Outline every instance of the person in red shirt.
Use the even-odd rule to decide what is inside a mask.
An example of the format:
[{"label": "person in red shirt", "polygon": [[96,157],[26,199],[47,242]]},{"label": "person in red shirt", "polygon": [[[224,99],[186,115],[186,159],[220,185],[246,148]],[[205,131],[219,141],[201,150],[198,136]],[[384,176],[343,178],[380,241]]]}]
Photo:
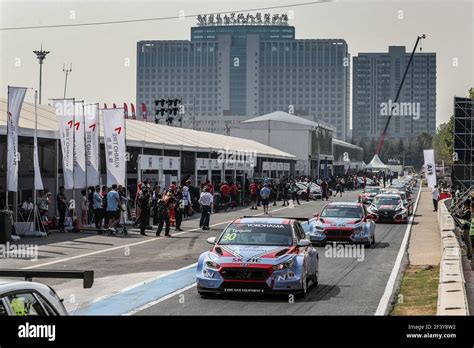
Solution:
[{"label": "person in red shirt", "polygon": [[256,210],[257,210],[257,201],[258,197],[257,196],[258,186],[256,182],[254,180],[250,185],[249,187],[251,199],[251,208],[249,209]]},{"label": "person in red shirt", "polygon": [[173,181],[170,186],[169,188],[174,196],[175,192],[176,193],[177,186],[175,181]]},{"label": "person in red shirt", "polygon": [[224,207],[225,211],[227,211],[229,200],[229,198],[230,188],[226,182],[225,182],[220,186],[220,190],[222,198],[222,202],[224,202]]},{"label": "person in red shirt", "polygon": [[236,206],[237,204],[237,198],[238,188],[236,184],[237,183],[231,183],[229,184],[230,190],[230,196],[231,206],[232,208]]},{"label": "person in red shirt", "polygon": [[444,199],[451,198],[451,194],[447,191],[444,188],[441,193],[439,195],[439,201],[443,200]]},{"label": "person in red shirt", "polygon": [[214,186],[209,182],[208,181],[205,187],[207,187],[209,193],[214,194]]}]

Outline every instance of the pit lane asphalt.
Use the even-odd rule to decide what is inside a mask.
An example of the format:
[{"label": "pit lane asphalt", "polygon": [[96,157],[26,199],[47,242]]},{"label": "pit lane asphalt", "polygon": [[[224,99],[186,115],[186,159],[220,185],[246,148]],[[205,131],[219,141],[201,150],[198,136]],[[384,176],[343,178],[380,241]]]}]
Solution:
[{"label": "pit lane asphalt", "polygon": [[[11,269],[43,269],[94,270],[96,279],[109,276],[133,274],[139,272],[172,271],[189,265],[196,262],[200,253],[209,249],[210,245],[206,243],[207,238],[219,235],[228,222],[236,218],[246,215],[262,215],[262,207],[258,210],[238,209],[211,215],[211,231],[198,231],[199,214],[195,214],[194,218],[183,221],[183,232],[176,232],[171,228],[172,238],[160,237],[155,237],[156,227],[152,231],[147,230],[148,237],[140,236],[138,229],[129,229],[129,235],[125,237],[120,235],[116,236],[100,235],[92,231],[86,231],[78,233],[54,233],[44,238],[22,238],[18,244],[22,244],[32,247],[36,245],[38,249],[37,260],[26,258],[6,258],[1,260],[1,267]],[[309,217],[316,211],[320,211],[326,202],[319,201],[303,202],[294,208],[282,207],[280,201],[276,207],[270,207],[270,211],[279,209],[276,215],[283,216],[292,216]],[[330,201],[355,201],[360,191],[350,191],[345,193],[343,197],[332,197]],[[37,279],[41,282],[53,286],[67,282],[67,279]]]},{"label": "pit lane asphalt", "polygon": [[[269,296],[262,297],[248,296],[231,296],[202,299],[193,288],[169,299],[137,313],[139,315],[183,314],[188,315],[214,314],[218,315],[253,314],[373,314],[381,297],[402,240],[406,225],[384,225],[378,224],[376,230],[377,248],[365,250],[365,259],[362,263],[355,259],[339,258],[325,258],[323,248],[318,248],[320,255],[320,274],[318,287],[311,289],[306,297],[291,304],[284,298]],[[258,211],[243,209],[212,215],[211,224],[220,224],[209,231],[188,231],[198,227],[198,219],[190,219],[183,223],[184,232],[177,233],[173,238],[154,238],[154,232],[148,231],[149,237],[141,237],[136,230],[132,230],[128,237],[111,237],[93,233],[65,234],[58,234],[42,239],[23,239],[22,243],[39,243],[39,257],[37,261],[10,259],[2,260],[2,268],[18,268],[94,270],[96,279],[107,277],[113,281],[115,276],[127,277],[142,272],[157,272],[173,271],[187,266],[196,262],[200,253],[211,248],[206,242],[207,237],[217,236],[228,221],[243,215],[254,215],[262,213],[261,207]],[[294,208],[271,207],[280,211],[275,212],[274,216],[291,216],[310,217],[315,211],[319,211],[326,203],[319,200],[303,204]],[[358,193],[350,190],[343,197],[331,198],[331,201],[355,201]],[[63,279],[38,280],[54,287],[69,281]],[[92,290],[77,289],[77,298],[85,291]],[[124,287],[132,285],[128,283]]]},{"label": "pit lane asphalt", "polygon": [[[136,315],[293,315],[374,315],[395,262],[407,225],[383,224],[376,224],[376,247],[372,249],[366,248],[364,261],[359,261],[355,258],[342,258],[326,257],[324,247],[318,248],[320,258],[319,273],[319,285],[310,289],[303,300],[288,301],[288,296],[252,295],[215,295],[203,298],[198,294],[195,287],[177,294],[164,301],[136,313]],[[313,212],[313,207],[322,205],[321,201],[298,209],[298,216],[307,216]],[[355,197],[354,193],[350,193],[342,200],[350,200]],[[280,212],[274,215],[286,215]]]}]

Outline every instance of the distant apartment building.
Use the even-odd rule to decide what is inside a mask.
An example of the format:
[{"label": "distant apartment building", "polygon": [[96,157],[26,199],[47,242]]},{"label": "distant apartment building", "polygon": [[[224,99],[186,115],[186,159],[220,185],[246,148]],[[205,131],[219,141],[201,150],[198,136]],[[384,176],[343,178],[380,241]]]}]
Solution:
[{"label": "distant apartment building", "polygon": [[388,130],[387,138],[400,139],[412,138],[424,132],[434,135],[436,127],[436,53],[416,53],[408,72],[399,100],[398,104],[393,103],[400,83],[409,60],[411,52],[407,52],[404,46],[390,46],[387,53],[360,53],[353,58],[352,116],[353,122],[352,136],[354,140],[372,138],[378,138],[383,130],[390,112],[393,114]]},{"label": "distant apartment building", "polygon": [[167,41],[161,40],[141,41],[137,43],[137,102],[152,106],[154,99],[168,97],[181,97],[187,115],[193,114],[197,121],[202,116],[240,116],[253,117],[276,111],[285,111],[301,116],[310,116],[315,120],[334,126],[338,138],[345,139],[349,126],[349,57],[347,43],[341,39],[295,39],[295,27],[289,25],[285,16],[247,15],[238,14],[234,17],[200,16],[198,25],[191,28],[191,40],[179,40]]}]

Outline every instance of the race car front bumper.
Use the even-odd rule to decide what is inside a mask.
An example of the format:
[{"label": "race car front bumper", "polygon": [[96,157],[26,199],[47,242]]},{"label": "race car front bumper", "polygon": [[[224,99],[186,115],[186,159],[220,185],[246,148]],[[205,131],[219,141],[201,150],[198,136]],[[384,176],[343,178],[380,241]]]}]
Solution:
[{"label": "race car front bumper", "polygon": [[327,242],[338,242],[361,243],[366,243],[370,242],[370,237],[367,231],[360,228],[355,229],[351,228],[326,228],[323,230],[315,230],[309,233],[308,234],[309,239],[312,243],[323,244]]},{"label": "race car front bumper", "polygon": [[401,213],[391,212],[380,212],[376,213],[372,212],[370,213],[375,216],[375,221],[378,222],[404,223],[408,222],[408,213],[409,212],[405,211]]},{"label": "race car front bumper", "polygon": [[294,293],[302,290],[301,272],[297,269],[291,269],[275,270],[265,279],[257,280],[235,279],[225,279],[222,274],[221,271],[204,267],[200,273],[198,269],[196,277],[197,289],[199,292],[220,293],[256,294],[287,293]]}]

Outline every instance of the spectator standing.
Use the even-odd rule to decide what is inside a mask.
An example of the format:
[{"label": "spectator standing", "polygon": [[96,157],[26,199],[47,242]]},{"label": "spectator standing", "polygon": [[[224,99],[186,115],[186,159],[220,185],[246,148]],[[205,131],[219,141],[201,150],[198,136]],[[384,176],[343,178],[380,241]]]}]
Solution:
[{"label": "spectator standing", "polygon": [[100,187],[101,186],[97,185],[93,196],[93,202],[94,214],[95,226],[98,230],[102,228],[102,222],[104,215],[103,202],[103,198],[101,194]]},{"label": "spectator standing", "polygon": [[199,202],[201,206],[201,216],[199,225],[202,230],[209,230],[210,218],[212,208],[213,200],[213,195],[209,192],[208,187],[204,188],[204,192],[201,193],[199,200]]},{"label": "spectator standing", "polygon": [[184,200],[183,193],[183,189],[182,187],[178,187],[174,196],[174,202],[175,226],[175,230],[178,231],[184,231],[181,229],[181,225],[183,218],[184,212],[187,205],[185,205]]},{"label": "spectator standing", "polygon": [[161,195],[158,195],[158,226],[156,234],[157,238],[158,236],[159,238],[163,228],[163,225],[165,225],[165,236],[167,237],[171,237],[170,234],[170,225],[169,212],[168,207],[169,199],[166,199],[166,195]]},{"label": "spectator standing", "polygon": [[238,187],[236,183],[233,182],[229,184],[230,188],[229,190],[230,194],[231,206],[233,208],[237,206],[237,201]]},{"label": "spectator standing", "polygon": [[256,182],[254,181],[250,184],[249,188],[250,194],[251,208],[249,209],[256,210],[257,210],[257,196],[258,186]]},{"label": "spectator standing", "polygon": [[106,200],[107,206],[106,210],[108,219],[109,219],[108,224],[108,230],[112,233],[116,233],[115,226],[119,223],[121,214],[121,203],[119,194],[117,191],[117,185],[113,183],[111,190],[107,193]]},{"label": "spectator standing", "polygon": [[87,225],[88,221],[87,215],[88,209],[88,205],[87,192],[84,188],[82,191],[81,189],[81,221],[82,225]]},{"label": "spectator standing", "polygon": [[229,193],[230,189],[227,183],[228,182],[223,182],[220,188],[220,189],[222,200],[224,203],[224,210],[227,211],[229,200]]},{"label": "spectator standing", "polygon": [[264,214],[268,214],[269,212],[269,200],[271,192],[270,188],[268,183],[266,183],[262,189],[260,191],[261,200],[263,208]]},{"label": "spectator standing", "polygon": [[281,194],[283,203],[282,206],[284,206],[289,205],[288,196],[289,183],[287,182],[282,182],[281,185]]},{"label": "spectator standing", "polygon": [[325,178],[321,181],[321,185],[320,185],[322,193],[322,200],[326,199],[327,202],[328,198],[328,183]]},{"label": "spectator standing", "polygon": [[60,216],[59,217],[58,226],[59,232],[64,233],[65,231],[64,225],[66,212],[67,208],[67,204],[65,192],[65,189],[62,185],[59,189],[59,193],[57,195],[57,205],[58,211]]},{"label": "spectator standing", "polygon": [[21,209],[24,215],[25,219],[29,218],[31,214],[33,211],[34,206],[32,202],[32,198],[30,197],[25,201],[24,201],[21,207]]},{"label": "spectator standing", "polygon": [[189,179],[184,187],[183,185],[182,191],[183,207],[183,215],[187,218],[191,216],[193,212],[192,205],[191,191],[192,187],[191,182]]},{"label": "spectator standing", "polygon": [[437,185],[436,184],[432,190],[432,197],[434,209],[433,211],[437,211],[438,208],[439,192]]},{"label": "spectator standing", "polygon": [[148,187],[142,187],[142,192],[139,199],[139,203],[141,211],[140,232],[140,234],[146,236],[146,235],[145,231],[149,224],[150,216],[150,204],[151,200],[150,199],[151,197],[149,192]]},{"label": "spectator standing", "polygon": [[297,186],[295,181],[293,181],[290,187],[290,190],[292,198],[293,203],[293,205],[296,199],[297,204],[300,205],[299,199],[298,196],[298,186]]},{"label": "spectator standing", "polygon": [[102,205],[103,210],[104,228],[107,229],[109,224],[109,217],[107,213],[107,197],[108,189],[106,185],[102,186],[101,194],[102,198],[102,202],[103,206]]}]

